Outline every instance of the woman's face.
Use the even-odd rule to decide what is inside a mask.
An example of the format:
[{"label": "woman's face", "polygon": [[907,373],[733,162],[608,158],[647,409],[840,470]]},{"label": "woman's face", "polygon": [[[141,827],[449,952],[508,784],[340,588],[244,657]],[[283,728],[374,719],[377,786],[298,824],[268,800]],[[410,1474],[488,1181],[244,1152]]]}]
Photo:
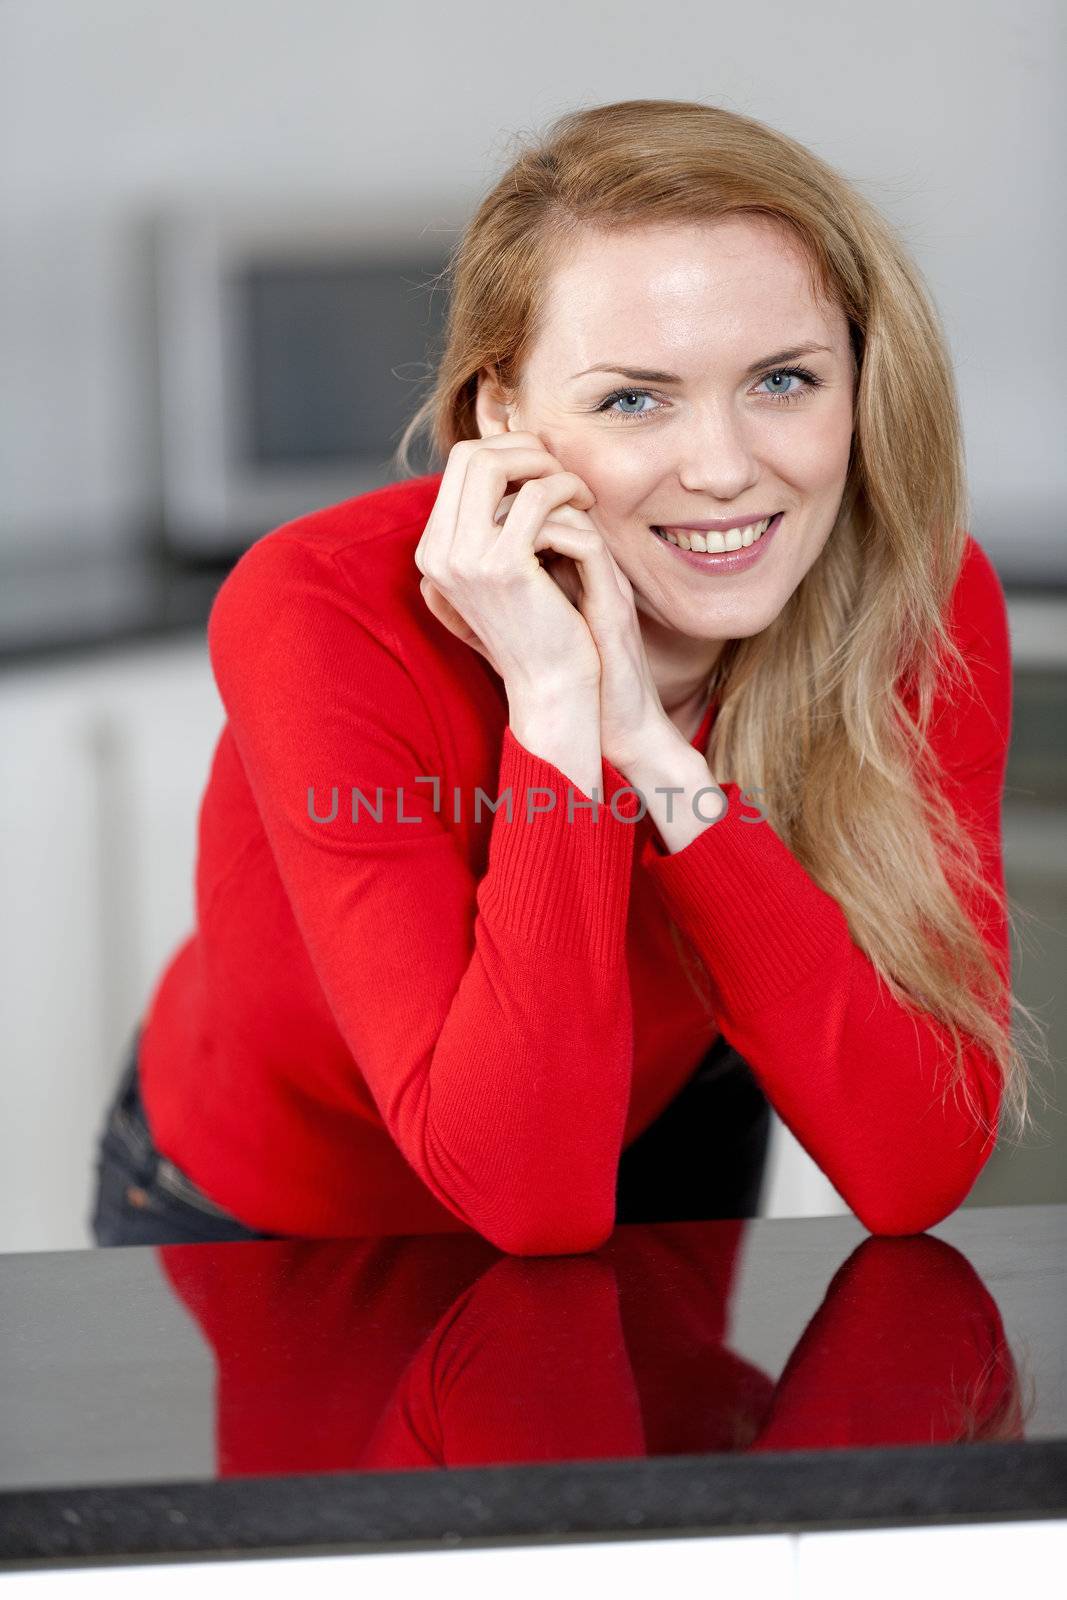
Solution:
[{"label": "woman's face", "polygon": [[[590,515],[633,587],[643,615],[692,639],[721,640],[751,636],[772,623],[818,557],[833,527],[845,485],[853,427],[855,375],[846,317],[840,309],[813,301],[804,257],[790,234],[770,219],[734,217],[717,222],[586,234],[550,282],[545,323],[525,369],[523,394],[509,412],[493,385],[480,385],[479,414],[483,434],[508,429],[536,432],[565,468],[583,477],[597,498]],[[785,513],[756,562],[737,572],[697,570],[653,532],[654,528],[688,529],[704,520],[745,521]],[[787,372],[799,367],[818,383]]]}]

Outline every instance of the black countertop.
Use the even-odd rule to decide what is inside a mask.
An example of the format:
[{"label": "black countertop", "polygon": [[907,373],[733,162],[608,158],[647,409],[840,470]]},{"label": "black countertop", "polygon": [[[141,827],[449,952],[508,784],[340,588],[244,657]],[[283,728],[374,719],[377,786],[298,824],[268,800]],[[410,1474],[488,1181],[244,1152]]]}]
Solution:
[{"label": "black countertop", "polygon": [[509,1258],[472,1235],[85,1250],[0,1257],[0,1562],[13,1566],[127,1557],[413,1549],[528,1541],[771,1532],[1067,1515],[1067,1206],[961,1209],[924,1236],[873,1238],[851,1217],[619,1226],[603,1249],[581,1257]]},{"label": "black countertop", "polygon": [[215,561],[182,559],[160,547],[147,547],[117,552],[55,555],[48,559],[0,564],[0,668],[36,664],[73,654],[160,639],[177,634],[203,632],[217,590],[240,552]]}]

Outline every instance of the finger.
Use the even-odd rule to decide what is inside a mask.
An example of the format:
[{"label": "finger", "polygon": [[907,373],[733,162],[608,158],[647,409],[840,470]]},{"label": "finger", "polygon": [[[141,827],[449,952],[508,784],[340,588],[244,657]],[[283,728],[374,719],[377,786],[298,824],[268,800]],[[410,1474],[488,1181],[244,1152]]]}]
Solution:
[{"label": "finger", "polygon": [[[551,520],[558,522],[562,522],[576,529],[594,533],[598,532],[595,524],[587,512],[567,502],[554,508],[551,513]],[[495,521],[501,526],[517,497],[517,491],[504,496],[497,510]]]},{"label": "finger", "polygon": [[[471,510],[479,523],[484,522],[484,514],[479,508],[485,499],[486,490],[472,502],[468,497],[471,470],[478,463],[477,481],[482,483],[486,462],[506,453],[508,458],[507,467],[515,474],[510,479],[505,468],[497,499],[503,495],[508,482],[558,468],[559,464],[535,434],[516,432],[457,442],[450,452],[429,521],[416,550],[416,564],[424,571],[444,569],[462,517]],[[491,472],[491,482],[498,481],[501,473],[499,469]]]},{"label": "finger", "polygon": [[575,607],[579,607],[584,592],[581,578],[578,572],[576,562],[571,556],[552,551],[540,553],[537,558],[545,571]]},{"label": "finger", "polygon": [[427,572],[433,568],[442,569],[452,542],[459,513],[466,476],[471,460],[478,451],[501,447],[493,441],[498,438],[519,440],[519,448],[544,450],[543,442],[533,434],[516,434],[460,440],[451,448],[442,475],[431,513],[415,551],[415,562],[420,571]]},{"label": "finger", "polygon": [[449,452],[431,512],[415,551],[416,566],[424,573],[441,563],[448,550],[470,455],[481,441],[477,440],[463,440],[457,442]]},{"label": "finger", "polygon": [[[531,432],[510,432],[463,441],[454,446],[437,497],[449,526],[454,526],[463,498],[463,493],[471,467],[477,461],[482,462],[504,452],[509,456],[509,465],[516,465],[511,458],[520,453],[525,457],[533,456],[551,463],[557,468],[561,465],[549,452],[543,440]],[[454,456],[458,467],[446,485],[448,468],[453,465]]]},{"label": "finger", "polygon": [[593,611],[606,622],[620,622],[628,612],[627,599],[615,576],[615,564],[600,533],[588,534],[559,525],[548,519],[533,541],[535,553],[546,550],[566,556],[575,562],[582,587],[582,593],[578,600],[571,600],[584,612]]},{"label": "finger", "polygon": [[607,543],[588,514],[566,503],[553,511],[551,520],[555,522],[563,521],[569,526],[596,534],[601,538],[608,565],[613,574],[620,592],[626,601],[632,604],[634,599],[634,592],[630,581],[619,565]]},{"label": "finger", "polygon": [[[554,507],[547,521],[557,525],[562,523],[575,529],[600,535],[596,525],[588,513],[569,503]],[[634,604],[634,593],[632,585],[605,543],[608,561],[620,592],[628,604]],[[517,495],[513,493],[504,497],[497,512],[497,521],[502,523]]]},{"label": "finger", "polygon": [[634,591],[631,581],[621,568],[608,548],[607,553],[609,563],[617,585],[621,594],[629,607],[636,609]]},{"label": "finger", "polygon": [[[570,499],[587,508],[596,501],[588,485],[576,474],[563,471],[555,457],[544,449],[484,452],[472,460],[465,482],[458,528],[483,530],[480,543],[474,547],[478,555],[484,555],[499,544],[501,532],[507,531],[509,545],[514,542],[516,535],[528,541],[549,510]],[[498,509],[509,483],[521,483],[502,524],[497,523]],[[473,539],[473,532],[468,530],[463,537]]]},{"label": "finger", "polygon": [[[497,563],[511,567],[517,559],[521,564],[535,549],[536,537],[547,521],[563,509],[568,502],[576,498],[589,498],[589,492],[584,482],[576,473],[561,471],[522,484],[487,555]],[[592,538],[599,537],[594,530],[583,535]]]}]

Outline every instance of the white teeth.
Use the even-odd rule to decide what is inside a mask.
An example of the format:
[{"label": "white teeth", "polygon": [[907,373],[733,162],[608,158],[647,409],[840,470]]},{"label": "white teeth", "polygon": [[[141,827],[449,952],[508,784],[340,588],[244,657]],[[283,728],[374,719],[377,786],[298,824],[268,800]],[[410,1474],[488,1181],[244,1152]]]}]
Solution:
[{"label": "white teeth", "polygon": [[724,553],[748,547],[762,536],[774,518],[768,518],[758,523],[728,530],[725,534],[712,531],[705,533],[694,530],[677,534],[654,530],[658,536],[683,549],[706,553]]}]

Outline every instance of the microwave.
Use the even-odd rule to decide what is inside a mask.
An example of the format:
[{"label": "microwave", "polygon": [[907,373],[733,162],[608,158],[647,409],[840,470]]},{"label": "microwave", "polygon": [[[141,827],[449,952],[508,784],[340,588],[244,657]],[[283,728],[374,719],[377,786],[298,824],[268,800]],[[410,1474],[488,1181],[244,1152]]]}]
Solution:
[{"label": "microwave", "polygon": [[[391,459],[404,427],[425,394],[444,335],[448,291],[442,277],[459,232],[431,209],[376,207],[349,198],[330,206],[252,212],[223,207],[171,210],[152,219],[151,230],[163,543],[170,553],[194,560],[231,561],[265,532],[303,513],[377,488],[397,478]],[[437,469],[423,440],[412,451],[412,467],[419,474]]]}]

